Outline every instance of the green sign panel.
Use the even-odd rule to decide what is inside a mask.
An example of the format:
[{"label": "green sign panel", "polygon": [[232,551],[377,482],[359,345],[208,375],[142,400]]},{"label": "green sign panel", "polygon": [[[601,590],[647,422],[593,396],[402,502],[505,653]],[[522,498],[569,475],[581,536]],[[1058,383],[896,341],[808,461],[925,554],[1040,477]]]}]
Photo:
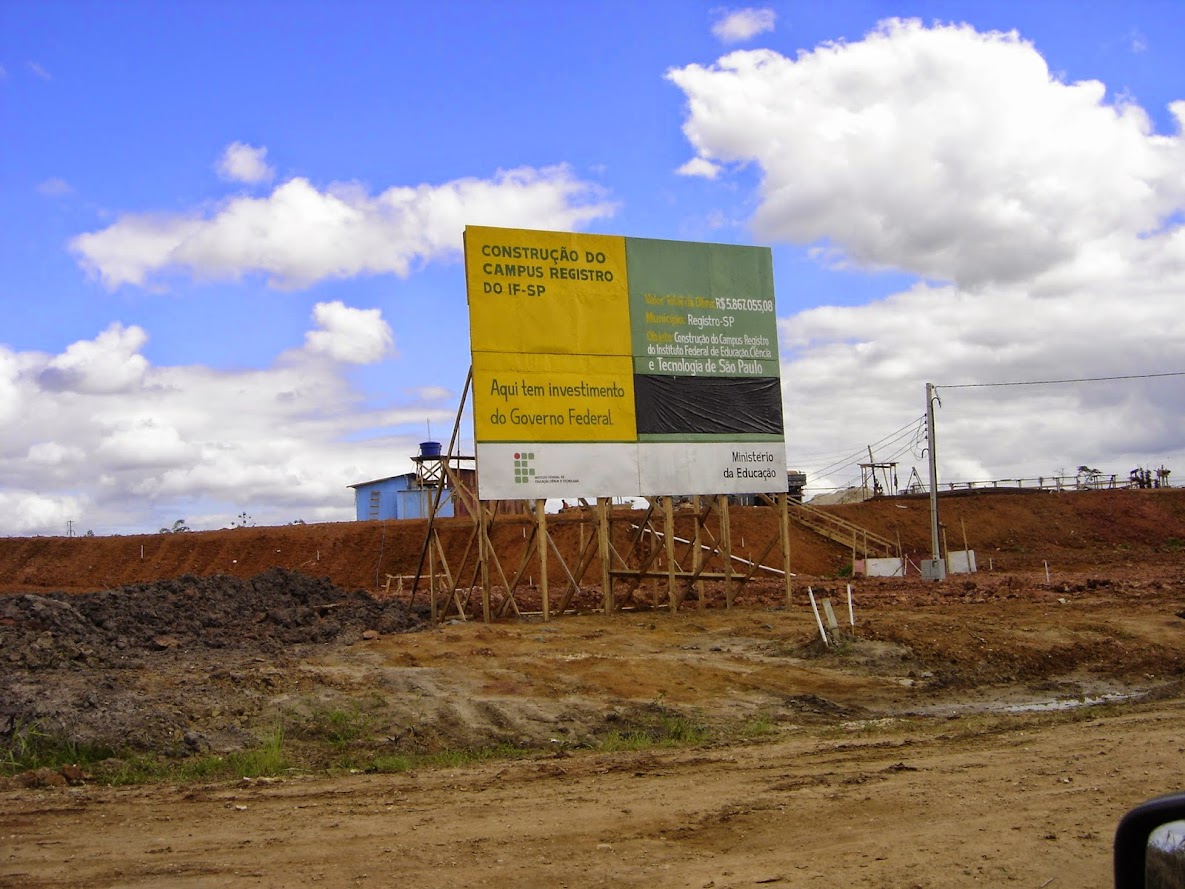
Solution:
[{"label": "green sign panel", "polygon": [[669,376],[752,377],[778,377],[779,369],[772,269],[769,250],[763,248],[626,238],[632,347],[636,373]]}]

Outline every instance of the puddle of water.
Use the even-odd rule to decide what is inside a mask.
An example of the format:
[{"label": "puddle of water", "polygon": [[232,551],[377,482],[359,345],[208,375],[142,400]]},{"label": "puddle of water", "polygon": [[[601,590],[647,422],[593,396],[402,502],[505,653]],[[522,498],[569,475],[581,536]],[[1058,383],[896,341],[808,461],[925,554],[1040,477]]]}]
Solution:
[{"label": "puddle of water", "polygon": [[1063,711],[1109,703],[1134,700],[1144,696],[1145,692],[1134,692],[1130,693],[1115,693],[1066,699],[1059,699],[1008,704],[993,704],[983,708],[988,712],[1018,713]]},{"label": "puddle of water", "polygon": [[1134,701],[1145,697],[1149,692],[1145,690],[1100,693],[1060,698],[1048,698],[1025,700],[965,702],[935,705],[916,711],[926,715],[980,713],[1006,713],[1011,714],[1066,711],[1104,704]]}]

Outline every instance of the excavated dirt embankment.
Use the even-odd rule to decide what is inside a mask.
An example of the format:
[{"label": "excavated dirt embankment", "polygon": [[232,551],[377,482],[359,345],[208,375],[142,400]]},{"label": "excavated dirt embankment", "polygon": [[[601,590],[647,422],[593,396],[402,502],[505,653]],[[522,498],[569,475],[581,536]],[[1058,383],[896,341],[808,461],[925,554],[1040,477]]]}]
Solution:
[{"label": "excavated dirt embankment", "polygon": [[[95,591],[186,575],[228,575],[247,579],[276,566],[326,578],[342,588],[380,590],[388,576],[415,573],[425,535],[424,521],[334,523],[131,536],[0,538],[0,592],[57,591]],[[1103,564],[1136,563],[1146,556],[1181,546],[1185,540],[1185,488],[1036,494],[987,494],[941,498],[941,519],[949,549],[975,549],[981,567],[1008,571],[1042,568],[1044,562],[1067,570]],[[900,544],[917,559],[930,549],[929,508],[927,499],[897,498],[823,509]],[[794,526],[791,537],[792,571],[807,576],[831,576],[850,561],[850,549]],[[778,533],[777,518],[769,508],[733,508],[731,518],[734,553],[755,559]],[[494,523],[494,540],[505,566],[515,566],[531,520],[509,516]],[[591,529],[581,531],[574,512],[552,518],[553,534],[561,551],[572,562]],[[440,523],[453,564],[458,563],[470,538],[471,525],[463,520],[446,520]],[[692,529],[689,515],[679,514],[675,532],[683,537]],[[629,532],[629,521],[614,523],[621,541]],[[643,513],[622,514],[639,520]],[[527,573],[538,574],[534,562]]]}]

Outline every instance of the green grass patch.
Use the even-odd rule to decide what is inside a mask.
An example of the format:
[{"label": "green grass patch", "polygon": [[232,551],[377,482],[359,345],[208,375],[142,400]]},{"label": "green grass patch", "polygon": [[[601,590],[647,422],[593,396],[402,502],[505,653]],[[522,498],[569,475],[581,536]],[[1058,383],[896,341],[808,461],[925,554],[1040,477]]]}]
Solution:
[{"label": "green grass patch", "polygon": [[[458,748],[405,750],[391,744],[377,727],[382,724],[364,705],[357,707],[304,707],[286,712],[250,747],[228,753],[185,754],[180,745],[166,752],[142,752],[74,742],[56,737],[34,725],[21,726],[0,750],[0,776],[46,767],[56,770],[71,764],[83,769],[87,780],[115,787],[166,782],[227,782],[245,778],[276,777],[298,772],[327,775],[344,773],[400,773],[415,769],[463,768],[487,761],[508,760],[556,752],[554,744],[527,747],[508,742]],[[577,739],[563,746],[608,752],[691,746],[719,739],[698,719],[655,701],[606,726],[608,734]],[[774,731],[772,719],[761,717],[744,725],[745,738]]]},{"label": "green grass patch", "polygon": [[177,764],[154,756],[144,755],[135,755],[108,759],[97,764],[91,771],[93,778],[100,783],[111,786],[130,786],[162,782],[177,777]]},{"label": "green grass patch", "polygon": [[634,751],[648,749],[655,746],[655,741],[649,734],[641,730],[622,732],[614,730],[607,734],[596,746],[602,752],[613,752]]},{"label": "green grass patch", "polygon": [[235,778],[275,777],[283,774],[295,767],[295,763],[286,746],[283,730],[277,729],[264,737],[258,746],[224,755],[206,755],[185,760],[176,764],[173,776],[179,780],[213,780]]},{"label": "green grass patch", "polygon": [[363,770],[368,772],[388,774],[406,772],[415,768],[415,760],[413,756],[381,754],[373,757]]},{"label": "green grass patch", "polygon": [[758,714],[743,725],[740,733],[743,737],[754,738],[766,737],[777,732],[777,725],[771,717],[765,714]]},{"label": "green grass patch", "polygon": [[307,712],[289,711],[284,720],[285,732],[296,740],[326,743],[332,746],[343,747],[366,739],[373,733],[375,718],[355,701],[348,707],[330,707],[317,703],[309,704]]},{"label": "green grass patch", "polygon": [[625,726],[612,730],[591,745],[603,752],[612,752],[638,750],[660,747],[690,746],[711,741],[711,731],[705,726],[678,712],[656,702],[628,719]]},{"label": "green grass patch", "polygon": [[21,772],[43,768],[58,769],[67,765],[77,765],[83,768],[110,758],[114,755],[113,749],[105,745],[81,742],[68,738],[52,735],[31,722],[15,726],[11,737],[0,750],[0,775],[10,776]]}]

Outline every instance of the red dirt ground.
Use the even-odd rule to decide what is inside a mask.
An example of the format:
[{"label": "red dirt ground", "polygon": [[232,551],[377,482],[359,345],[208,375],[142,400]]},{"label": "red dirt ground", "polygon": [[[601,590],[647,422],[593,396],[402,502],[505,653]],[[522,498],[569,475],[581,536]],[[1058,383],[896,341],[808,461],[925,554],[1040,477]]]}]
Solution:
[{"label": "red dirt ground", "polygon": [[[425,535],[425,522],[411,521],[335,523],[112,537],[0,538],[0,592],[55,591],[94,591],[188,574],[204,576],[220,573],[247,579],[275,566],[326,577],[342,588],[381,590],[388,575],[414,574]],[[940,499],[940,513],[949,549],[975,549],[981,571],[1040,570],[1047,561],[1052,571],[1081,571],[1102,564],[1134,567],[1150,556],[1182,545],[1185,540],[1185,489],[1166,489],[1017,494],[994,493]],[[899,498],[822,508],[901,544],[916,562],[930,550],[929,507],[927,499]],[[834,576],[851,558],[848,548],[792,527],[791,569],[804,577]],[[754,557],[779,532],[776,517],[768,507],[732,508],[731,521],[735,554]],[[531,519],[518,516],[497,519],[493,538],[506,566],[515,564]],[[561,550],[570,561],[580,542],[571,514],[549,519]],[[457,560],[472,527],[466,520],[450,519],[440,523]],[[684,513],[677,518],[676,534],[688,534],[692,520]]]}]

